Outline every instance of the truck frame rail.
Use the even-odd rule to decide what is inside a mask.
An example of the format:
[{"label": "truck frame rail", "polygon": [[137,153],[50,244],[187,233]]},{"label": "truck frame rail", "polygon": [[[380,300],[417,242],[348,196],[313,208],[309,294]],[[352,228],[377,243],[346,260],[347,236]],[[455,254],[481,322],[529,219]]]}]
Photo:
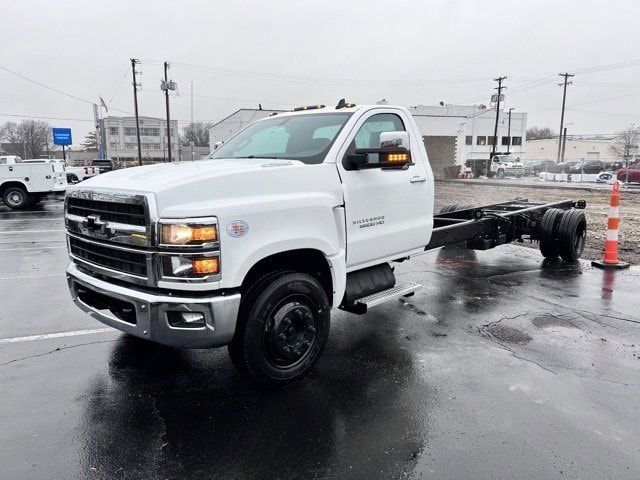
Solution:
[{"label": "truck frame rail", "polygon": [[542,235],[541,222],[543,216],[549,209],[556,209],[565,211],[573,209],[583,209],[587,206],[585,200],[566,200],[549,203],[535,203],[519,198],[511,201],[475,207],[461,206],[445,213],[434,214],[434,227],[430,241],[424,250],[429,250],[449,245],[457,245],[466,244],[466,248],[484,250],[515,241],[521,241],[527,237],[532,240],[540,240]]}]

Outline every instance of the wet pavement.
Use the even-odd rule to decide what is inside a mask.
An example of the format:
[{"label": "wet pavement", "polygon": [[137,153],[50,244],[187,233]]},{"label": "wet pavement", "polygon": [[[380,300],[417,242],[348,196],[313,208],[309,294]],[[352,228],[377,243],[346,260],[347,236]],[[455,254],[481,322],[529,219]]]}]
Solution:
[{"label": "wet pavement", "polygon": [[637,478],[640,471],[640,269],[605,273],[584,264],[545,263],[537,252],[510,245],[490,251],[438,250],[399,265],[396,270],[399,281],[421,281],[425,286],[412,297],[380,305],[363,318],[335,310],[327,350],[307,379],[279,391],[262,391],[235,373],[224,350],[181,350],[145,343],[110,330],[78,311],[68,296],[63,272],[66,261],[61,201],[50,200],[37,212],[12,213],[0,205],[0,456],[2,479],[197,479],[450,478],[473,479]]}]

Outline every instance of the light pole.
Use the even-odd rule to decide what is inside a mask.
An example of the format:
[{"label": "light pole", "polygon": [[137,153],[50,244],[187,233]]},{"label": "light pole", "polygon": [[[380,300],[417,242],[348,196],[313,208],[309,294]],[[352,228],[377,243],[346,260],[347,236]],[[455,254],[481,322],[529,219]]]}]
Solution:
[{"label": "light pole", "polygon": [[168,80],[168,74],[169,64],[166,60],[164,63],[164,80],[161,81],[161,88],[165,93],[166,108],[167,124],[167,139],[168,161],[171,162],[172,160],[171,153],[171,133],[170,118],[169,95],[169,91],[175,91],[177,87],[176,83]]}]

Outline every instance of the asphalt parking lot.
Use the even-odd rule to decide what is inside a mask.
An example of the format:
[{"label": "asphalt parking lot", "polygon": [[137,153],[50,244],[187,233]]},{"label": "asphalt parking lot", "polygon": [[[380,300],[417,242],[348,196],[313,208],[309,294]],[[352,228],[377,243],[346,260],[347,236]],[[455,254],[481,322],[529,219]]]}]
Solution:
[{"label": "asphalt parking lot", "polygon": [[640,267],[614,273],[595,270],[586,262],[574,265],[544,262],[537,251],[509,245],[491,251],[438,250],[397,266],[398,279],[423,282],[424,288],[408,299],[381,305],[363,318],[335,310],[328,347],[316,368],[304,381],[278,391],[261,391],[235,373],[224,349],[187,351],[150,344],[127,337],[92,320],[73,305],[67,292],[64,271],[66,259],[61,200],[51,199],[35,212],[12,212],[0,205],[0,392],[0,477],[10,479],[158,479],[181,478],[318,479],[331,478],[590,479],[637,478],[640,467],[640,324],[638,292]]}]

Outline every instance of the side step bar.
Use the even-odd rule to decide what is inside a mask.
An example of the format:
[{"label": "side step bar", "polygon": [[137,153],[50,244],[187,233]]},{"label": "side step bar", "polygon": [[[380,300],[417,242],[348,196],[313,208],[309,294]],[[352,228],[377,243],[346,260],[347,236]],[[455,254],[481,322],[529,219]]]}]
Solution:
[{"label": "side step bar", "polygon": [[350,305],[344,305],[343,309],[352,313],[359,314],[363,314],[367,312],[368,308],[375,306],[396,298],[410,295],[417,290],[422,287],[422,284],[412,282],[396,286],[386,290],[357,299]]}]

